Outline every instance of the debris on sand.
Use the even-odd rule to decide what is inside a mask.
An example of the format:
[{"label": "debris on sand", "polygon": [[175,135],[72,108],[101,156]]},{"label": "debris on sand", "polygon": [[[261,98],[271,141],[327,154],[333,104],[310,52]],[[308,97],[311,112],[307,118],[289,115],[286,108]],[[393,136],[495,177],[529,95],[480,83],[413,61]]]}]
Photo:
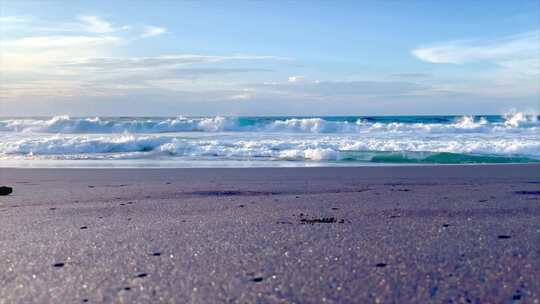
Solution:
[{"label": "debris on sand", "polygon": [[522,190],[524,191],[517,191],[513,192],[516,194],[523,195],[540,195],[540,191],[528,191]]},{"label": "debris on sand", "polygon": [[303,218],[299,221],[303,224],[308,224],[327,223],[340,223],[342,224],[346,222],[344,221],[346,220],[342,219],[339,220],[333,217],[325,217],[321,218],[317,218],[309,219]]},{"label": "debris on sand", "polygon": [[13,192],[13,188],[12,187],[2,186],[0,188],[0,195],[4,195],[3,196],[11,194]]}]

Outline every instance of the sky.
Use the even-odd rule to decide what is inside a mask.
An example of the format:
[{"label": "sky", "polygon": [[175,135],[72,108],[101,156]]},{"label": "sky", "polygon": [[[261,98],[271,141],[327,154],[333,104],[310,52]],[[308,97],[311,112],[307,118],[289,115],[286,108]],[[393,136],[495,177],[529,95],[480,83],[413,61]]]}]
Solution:
[{"label": "sky", "polygon": [[540,1],[392,1],[141,1],[48,1],[2,0],[0,4],[0,116],[37,116],[60,115],[85,116],[266,115],[392,115],[499,114],[514,110],[540,113]]}]

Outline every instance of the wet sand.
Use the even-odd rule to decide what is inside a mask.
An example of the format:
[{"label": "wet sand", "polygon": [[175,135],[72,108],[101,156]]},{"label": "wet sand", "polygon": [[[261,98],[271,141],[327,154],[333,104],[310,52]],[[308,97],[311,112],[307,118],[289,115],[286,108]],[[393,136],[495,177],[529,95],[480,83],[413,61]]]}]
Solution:
[{"label": "wet sand", "polygon": [[462,303],[540,303],[540,165],[422,166],[399,167],[234,169],[0,169],[0,185],[12,186],[14,191],[10,196],[0,196],[0,303],[90,303],[111,302],[140,303],[352,303],[371,302],[394,303],[458,302]]}]

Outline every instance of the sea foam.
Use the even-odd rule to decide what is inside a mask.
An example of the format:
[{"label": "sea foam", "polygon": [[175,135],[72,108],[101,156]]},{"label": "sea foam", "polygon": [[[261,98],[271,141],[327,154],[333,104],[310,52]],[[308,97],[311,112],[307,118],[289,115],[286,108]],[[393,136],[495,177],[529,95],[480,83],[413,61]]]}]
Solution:
[{"label": "sea foam", "polygon": [[[513,112],[502,116],[380,117],[187,117],[161,118],[74,118],[66,116],[47,118],[14,118],[0,120],[0,159],[22,158],[35,160],[44,159],[176,159],[289,161],[326,162],[416,161],[424,159],[428,161],[492,161],[491,157],[504,157],[508,159],[525,158],[534,161],[540,160],[540,125],[536,115],[519,112]],[[481,156],[484,158],[448,157],[444,152],[472,156]],[[444,153],[434,157],[432,153]]]},{"label": "sea foam", "polygon": [[232,117],[209,117],[189,118],[185,117],[167,118],[72,118],[68,116],[58,116],[48,119],[6,119],[0,120],[0,131],[7,132],[34,133],[94,134],[99,133],[160,133],[183,132],[273,132],[296,133],[356,133],[380,131],[387,132],[431,132],[435,133],[448,132],[462,133],[471,132],[490,132],[494,130],[500,131],[524,127],[538,129],[539,125],[536,115],[519,112],[511,112],[489,122],[485,117],[464,116],[460,117],[442,117],[440,123],[426,122],[410,123],[398,118],[389,122],[384,117],[378,118],[349,117],[343,118],[254,118]]}]

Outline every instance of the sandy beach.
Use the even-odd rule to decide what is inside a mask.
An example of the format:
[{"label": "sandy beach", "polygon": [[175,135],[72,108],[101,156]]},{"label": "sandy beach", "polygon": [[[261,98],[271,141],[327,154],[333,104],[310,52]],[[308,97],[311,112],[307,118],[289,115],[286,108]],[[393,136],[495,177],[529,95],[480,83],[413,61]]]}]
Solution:
[{"label": "sandy beach", "polygon": [[14,191],[10,196],[0,196],[0,259],[3,263],[0,279],[0,303],[90,303],[113,302],[136,303],[425,303],[455,302],[460,303],[539,303],[540,296],[540,165],[457,165],[453,166],[423,166],[334,168],[169,169],[0,169],[0,185],[12,186]]}]

